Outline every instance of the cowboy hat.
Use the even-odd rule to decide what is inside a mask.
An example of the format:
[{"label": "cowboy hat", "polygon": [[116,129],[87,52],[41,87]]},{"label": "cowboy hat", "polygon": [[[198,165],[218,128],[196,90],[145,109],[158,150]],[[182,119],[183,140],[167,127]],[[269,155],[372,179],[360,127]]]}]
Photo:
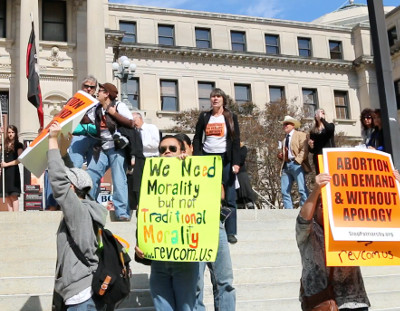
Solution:
[{"label": "cowboy hat", "polygon": [[296,128],[299,128],[301,124],[298,120],[288,115],[285,116],[283,121],[280,121],[281,124],[289,123],[294,124],[295,129]]}]

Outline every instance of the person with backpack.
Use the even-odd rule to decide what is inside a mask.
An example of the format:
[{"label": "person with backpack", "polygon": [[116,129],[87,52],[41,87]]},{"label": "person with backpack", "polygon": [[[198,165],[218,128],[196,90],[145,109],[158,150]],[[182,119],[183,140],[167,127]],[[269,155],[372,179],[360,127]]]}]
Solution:
[{"label": "person with backpack", "polygon": [[[129,143],[129,139],[125,131],[133,129],[134,125],[132,115],[125,103],[116,100],[118,91],[114,84],[109,83],[99,84],[97,96],[99,103],[93,113],[88,115],[89,119],[96,125],[97,132],[100,142],[96,149],[88,167],[88,172],[93,182],[93,187],[90,193],[93,198],[97,198],[100,188],[100,180],[108,169],[111,168],[112,179],[113,183],[113,202],[117,221],[130,221],[130,210],[128,202],[128,189],[126,173],[127,169],[126,152],[125,148],[130,148]],[[132,156],[131,163],[133,166],[136,160]]]},{"label": "person with backpack", "polygon": [[[86,171],[76,168],[69,168],[64,165],[62,156],[67,155],[67,147],[65,143],[70,141],[70,137],[64,138],[59,125],[56,121],[49,127],[48,174],[54,197],[60,206],[63,216],[57,234],[57,259],[55,281],[55,292],[61,296],[65,305],[65,310],[69,311],[82,310],[104,310],[105,304],[103,300],[94,296],[92,288],[93,272],[97,269],[99,260],[97,253],[98,245],[94,223],[104,226],[106,221],[107,209],[100,204],[88,198],[88,194],[92,187],[92,180]],[[83,253],[89,265],[84,264],[79,258],[73,244]],[[67,156],[66,162],[70,167],[72,163]],[[60,148],[57,140],[60,138]],[[73,239],[74,243],[69,240]]]}]

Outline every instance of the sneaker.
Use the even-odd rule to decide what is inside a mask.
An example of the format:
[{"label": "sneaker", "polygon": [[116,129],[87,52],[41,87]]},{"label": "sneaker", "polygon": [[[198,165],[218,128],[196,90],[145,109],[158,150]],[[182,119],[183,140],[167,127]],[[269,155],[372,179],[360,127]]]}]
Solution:
[{"label": "sneaker", "polygon": [[121,216],[119,217],[115,220],[122,222],[129,222],[130,220],[130,218],[126,216]]},{"label": "sneaker", "polygon": [[232,244],[238,243],[236,242],[238,241],[237,238],[234,236],[236,235],[228,235],[228,239],[227,237],[229,243]]}]

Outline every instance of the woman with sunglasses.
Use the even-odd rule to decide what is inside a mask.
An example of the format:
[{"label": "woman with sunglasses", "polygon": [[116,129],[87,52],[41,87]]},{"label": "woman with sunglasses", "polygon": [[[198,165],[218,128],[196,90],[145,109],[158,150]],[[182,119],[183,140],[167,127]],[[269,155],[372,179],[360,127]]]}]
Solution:
[{"label": "woman with sunglasses", "polygon": [[374,124],[372,114],[373,116],[373,110],[369,108],[365,108],[361,113],[361,115],[360,119],[362,127],[361,131],[361,135],[363,140],[363,144],[368,145],[371,138],[371,135],[374,129]]},{"label": "woman with sunglasses", "polygon": [[194,155],[221,155],[223,163],[223,175],[222,179],[224,187],[227,206],[231,209],[232,213],[225,223],[225,227],[229,242],[233,244],[237,242],[235,235],[237,234],[236,198],[235,181],[235,175],[240,171],[240,137],[239,124],[236,115],[227,108],[227,96],[223,90],[216,88],[210,93],[211,110],[200,114],[197,122],[193,144]]}]

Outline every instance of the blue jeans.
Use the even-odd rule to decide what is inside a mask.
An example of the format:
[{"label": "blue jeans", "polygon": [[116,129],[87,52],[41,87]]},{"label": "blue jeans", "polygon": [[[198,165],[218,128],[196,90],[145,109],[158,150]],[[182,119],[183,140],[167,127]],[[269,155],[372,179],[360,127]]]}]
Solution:
[{"label": "blue jeans", "polygon": [[212,285],[213,286],[214,306],[215,311],[235,311],[236,296],[236,292],[233,286],[233,273],[230,252],[226,234],[223,224],[220,222],[219,239],[219,245],[216,260],[215,262],[200,262],[199,269],[199,277],[197,285],[197,290],[196,305],[194,310],[199,311],[205,311],[206,309],[203,302],[204,286],[204,273],[206,265],[209,267]]},{"label": "blue jeans", "polygon": [[93,152],[93,147],[97,141],[95,139],[89,136],[81,135],[77,136],[73,136],[70,147],[69,146],[68,152],[71,160],[76,168],[82,168],[83,164],[86,160],[88,167],[92,158]]},{"label": "blue jeans", "polygon": [[291,197],[291,191],[294,180],[295,182],[296,180],[298,187],[301,198],[300,201],[300,206],[302,206],[306,200],[308,196],[308,192],[305,179],[305,174],[303,169],[301,165],[293,161],[286,163],[285,164],[282,171],[281,178],[281,191],[283,200],[283,204],[285,209],[293,209],[293,205]]},{"label": "blue jeans", "polygon": [[94,301],[93,298],[91,298],[86,301],[78,304],[72,305],[67,305],[67,311],[101,311],[105,310],[105,306],[104,303],[98,301]]},{"label": "blue jeans", "polygon": [[194,309],[196,298],[196,288],[199,271],[199,262],[179,262],[151,261],[150,290],[156,311],[191,311]]},{"label": "blue jeans", "polygon": [[124,150],[116,150],[113,148],[101,151],[97,162],[93,159],[90,163],[87,171],[92,179],[93,183],[93,187],[91,190],[90,194],[95,200],[100,192],[100,183],[101,179],[107,170],[111,168],[113,187],[113,202],[115,209],[115,213],[116,217],[130,217],[130,211],[128,201],[128,190],[126,173],[125,152]]},{"label": "blue jeans", "polygon": [[231,163],[227,163],[226,164],[224,160],[223,174],[222,179],[224,185],[225,195],[225,199],[227,206],[231,211],[230,216],[226,219],[225,224],[225,228],[227,235],[237,235],[237,213],[236,198],[235,179],[235,175],[232,171]]}]

